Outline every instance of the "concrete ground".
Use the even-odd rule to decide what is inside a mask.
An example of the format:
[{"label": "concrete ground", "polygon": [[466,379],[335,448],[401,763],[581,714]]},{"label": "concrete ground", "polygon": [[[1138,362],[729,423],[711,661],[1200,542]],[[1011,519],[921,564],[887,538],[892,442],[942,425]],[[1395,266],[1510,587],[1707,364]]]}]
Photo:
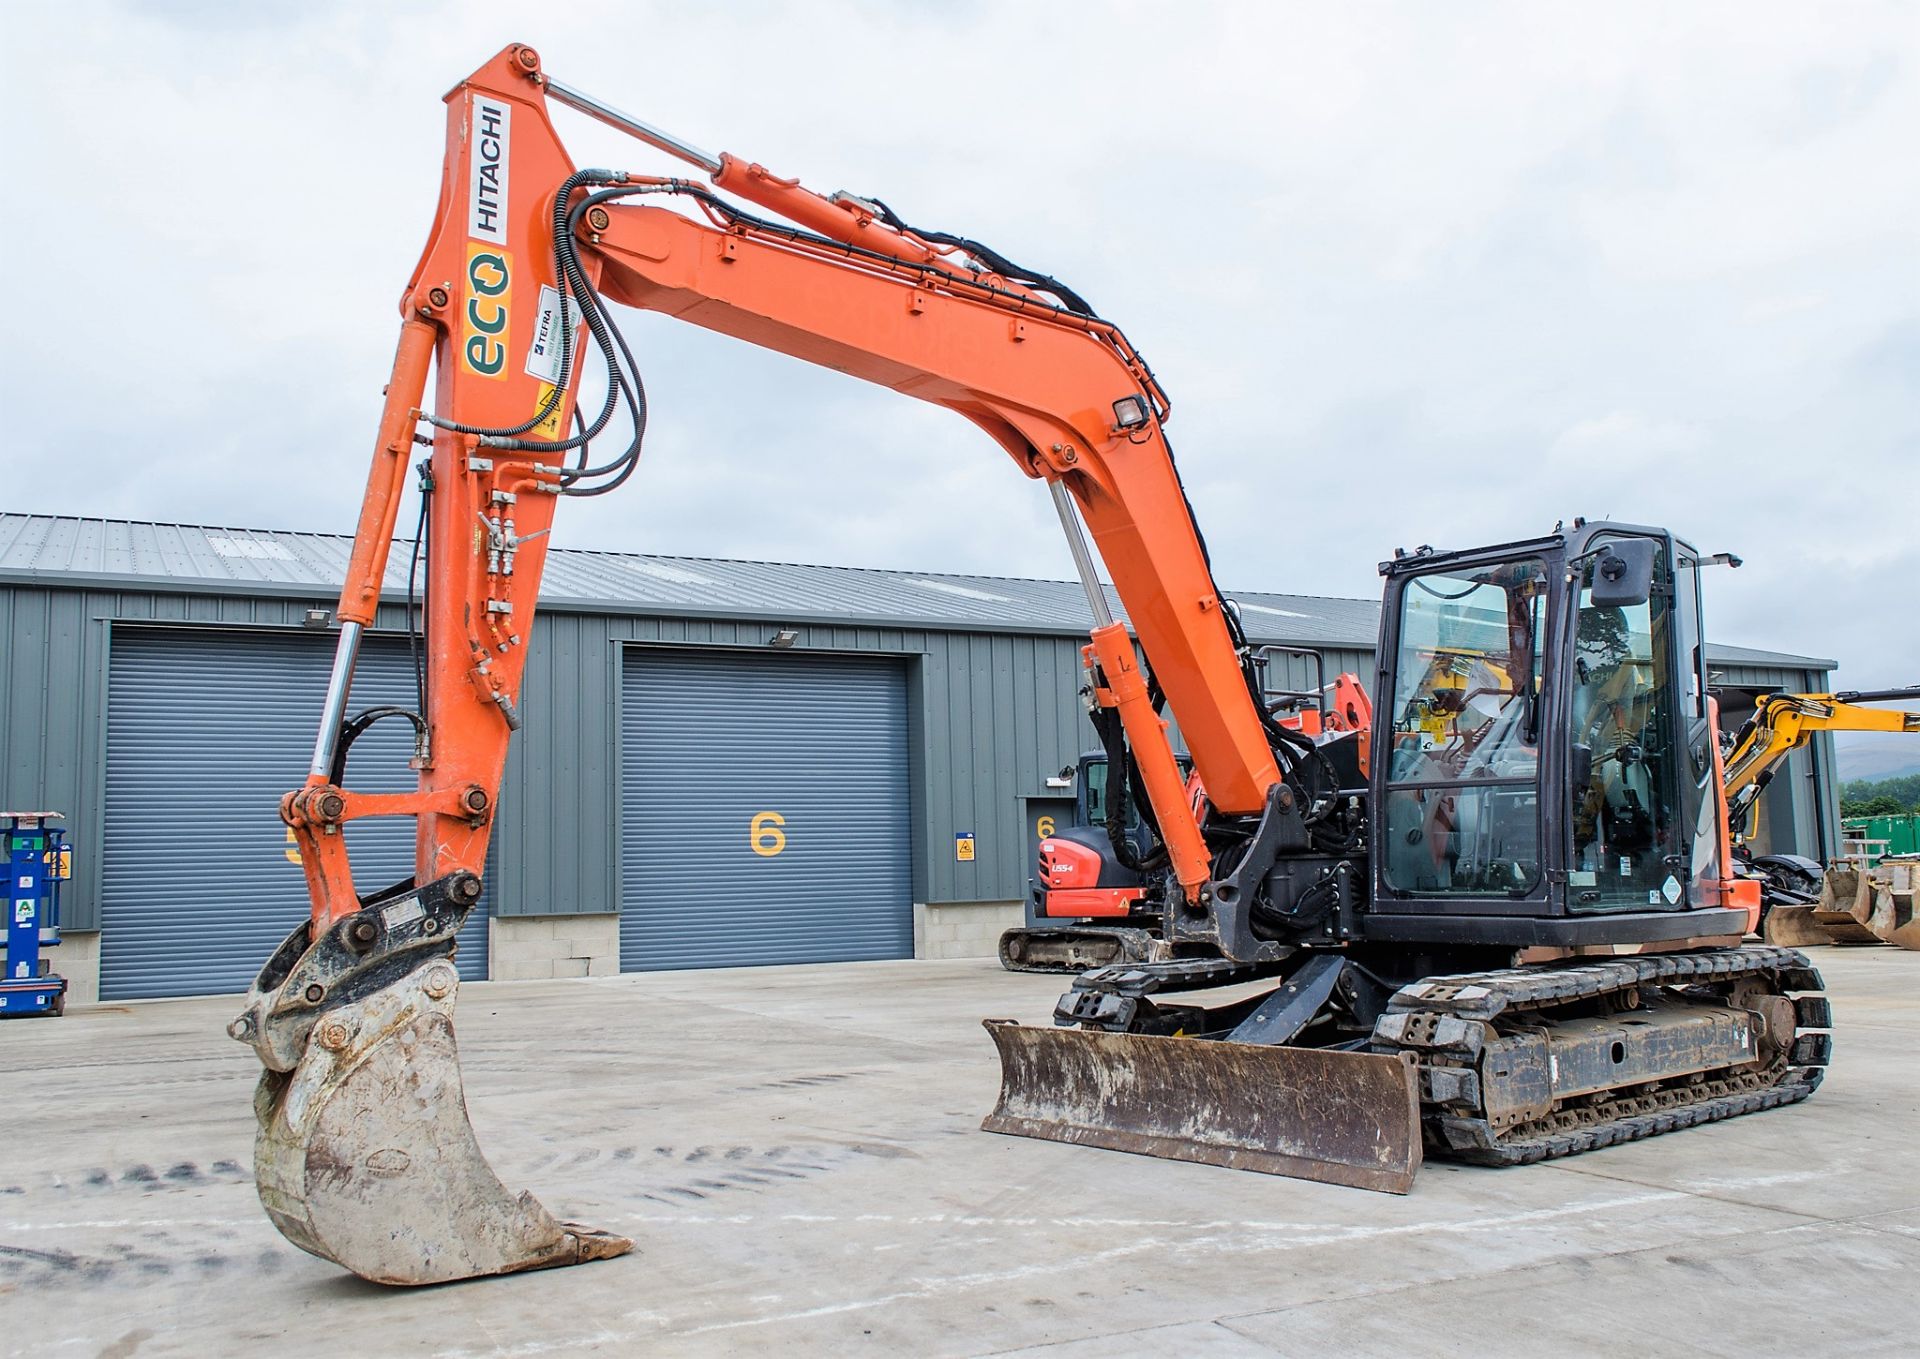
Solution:
[{"label": "concrete ground", "polygon": [[542,1355],[563,1353],[1104,1356],[1152,1353],[1213,1359],[1280,1354],[1912,1353],[1920,1320],[1920,1183],[1909,1160],[1920,1128],[1920,954],[1812,949],[1836,999],[1839,1063],[1810,1103],[1540,1167],[1494,1171],[1430,1163],[1407,1198],[979,1133],[998,1078],[982,1015],[1043,1020],[1059,985],[978,962],[868,964],[466,986],[459,1019],[473,1119],[497,1169],[564,1216],[636,1236],[634,1255],[581,1268],[409,1292],[367,1285],[285,1244],[257,1209],[250,1177],[252,1054],[222,1035],[232,999],[112,1005],[0,1026],[0,1352],[68,1355]]}]

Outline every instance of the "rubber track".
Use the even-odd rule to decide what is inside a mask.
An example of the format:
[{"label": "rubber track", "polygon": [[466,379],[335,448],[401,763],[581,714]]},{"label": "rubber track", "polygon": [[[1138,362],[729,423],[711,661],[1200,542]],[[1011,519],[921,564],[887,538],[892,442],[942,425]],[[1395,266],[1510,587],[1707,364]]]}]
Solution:
[{"label": "rubber track", "polygon": [[1579,1153],[1796,1102],[1814,1093],[1832,1053],[1830,1036],[1805,1031],[1831,1022],[1822,996],[1823,981],[1802,953],[1781,947],[1759,945],[1726,950],[1642,955],[1558,966],[1539,966],[1425,979],[1397,991],[1375,1030],[1375,1051],[1413,1051],[1424,1068],[1477,1067],[1478,1036],[1497,1017],[1557,1006],[1630,988],[1724,982],[1765,975],[1781,993],[1801,993],[1794,1042],[1773,1065],[1759,1071],[1738,1072],[1710,1081],[1558,1109],[1537,1121],[1496,1132],[1484,1111],[1460,1110],[1422,1100],[1429,1144],[1437,1153],[1491,1166],[1525,1164]]},{"label": "rubber track", "polygon": [[1017,973],[1077,976],[1089,970],[1083,965],[1021,962],[1011,957],[1008,944],[1015,935],[1023,936],[1034,942],[1063,942],[1077,937],[1089,943],[1111,941],[1114,957],[1098,967],[1135,965],[1145,962],[1155,941],[1148,931],[1136,928],[1066,927],[1038,927],[1011,928],[1002,934],[999,944],[999,959],[1004,970]]},{"label": "rubber track", "polygon": [[1223,958],[1202,958],[1136,963],[1114,963],[1083,972],[1072,984],[1074,990],[1133,996],[1221,987],[1271,976],[1282,970],[1280,963],[1271,961],[1239,963]]}]

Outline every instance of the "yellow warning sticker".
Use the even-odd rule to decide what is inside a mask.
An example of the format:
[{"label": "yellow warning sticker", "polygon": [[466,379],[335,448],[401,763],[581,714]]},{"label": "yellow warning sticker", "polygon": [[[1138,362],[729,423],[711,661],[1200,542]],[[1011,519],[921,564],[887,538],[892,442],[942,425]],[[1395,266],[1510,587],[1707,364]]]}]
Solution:
[{"label": "yellow warning sticker", "polygon": [[[555,405],[552,411],[529,431],[528,437],[550,440],[561,439],[564,425],[565,404],[564,400]],[[530,414],[537,414],[545,407],[556,389],[552,384],[542,382],[539,387],[537,399]]]}]

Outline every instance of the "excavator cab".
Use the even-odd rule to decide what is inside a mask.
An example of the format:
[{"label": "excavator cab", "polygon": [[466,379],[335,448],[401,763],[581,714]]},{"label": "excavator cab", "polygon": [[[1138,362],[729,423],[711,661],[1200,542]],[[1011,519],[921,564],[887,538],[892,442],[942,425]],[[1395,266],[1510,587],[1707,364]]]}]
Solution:
[{"label": "excavator cab", "polygon": [[[1721,907],[1720,814],[1701,637],[1697,552],[1663,530],[1579,522],[1550,537],[1471,552],[1402,554],[1381,567],[1386,577],[1379,691],[1388,698],[1374,774],[1374,913],[1402,936],[1451,934],[1447,921],[1482,917],[1534,917],[1541,942],[1576,943],[1594,931],[1571,923],[1579,917],[1667,915]],[[1611,942],[1643,942],[1677,933],[1660,921],[1606,925]],[[1727,933],[1687,921],[1680,935]]]},{"label": "excavator cab", "polygon": [[[1099,829],[1106,826],[1113,811],[1120,811],[1123,834],[1136,855],[1147,854],[1152,848],[1151,835],[1130,784],[1124,787],[1117,786],[1109,777],[1108,757],[1104,751],[1090,751],[1080,756],[1076,773],[1076,826]],[[1182,773],[1191,775],[1191,761],[1182,755],[1179,762]],[[1112,798],[1117,791],[1121,796],[1121,805],[1116,809]]]}]

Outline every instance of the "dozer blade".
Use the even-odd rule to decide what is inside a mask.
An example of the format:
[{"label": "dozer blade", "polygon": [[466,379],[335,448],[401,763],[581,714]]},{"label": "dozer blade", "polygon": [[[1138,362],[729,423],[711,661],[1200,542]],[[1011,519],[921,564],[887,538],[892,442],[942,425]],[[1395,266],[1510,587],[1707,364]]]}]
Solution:
[{"label": "dozer blade", "polygon": [[1408,1193],[1423,1159],[1417,1069],[1412,1055],[1382,1055],[1197,1039],[1021,1025],[1008,1020],[987,1020],[1002,1062],[1000,1102],[982,1124],[985,1130],[1268,1173],[1393,1193]]},{"label": "dozer blade", "polygon": [[[450,955],[388,957],[387,963],[418,963],[390,980],[391,966],[359,988],[337,974],[338,1002],[315,990],[313,956],[325,949],[325,937],[269,992],[256,985],[251,1005],[230,1031],[255,1045],[267,1067],[255,1092],[255,1175],[260,1199],[271,1221],[291,1243],[373,1282],[416,1286],[618,1257],[632,1248],[630,1239],[558,1221],[528,1192],[513,1194],[498,1179],[479,1148],[465,1104],[452,1020],[458,982]],[[316,993],[329,1001],[293,1027],[290,1002]],[[304,926],[281,951],[304,943]]]}]

